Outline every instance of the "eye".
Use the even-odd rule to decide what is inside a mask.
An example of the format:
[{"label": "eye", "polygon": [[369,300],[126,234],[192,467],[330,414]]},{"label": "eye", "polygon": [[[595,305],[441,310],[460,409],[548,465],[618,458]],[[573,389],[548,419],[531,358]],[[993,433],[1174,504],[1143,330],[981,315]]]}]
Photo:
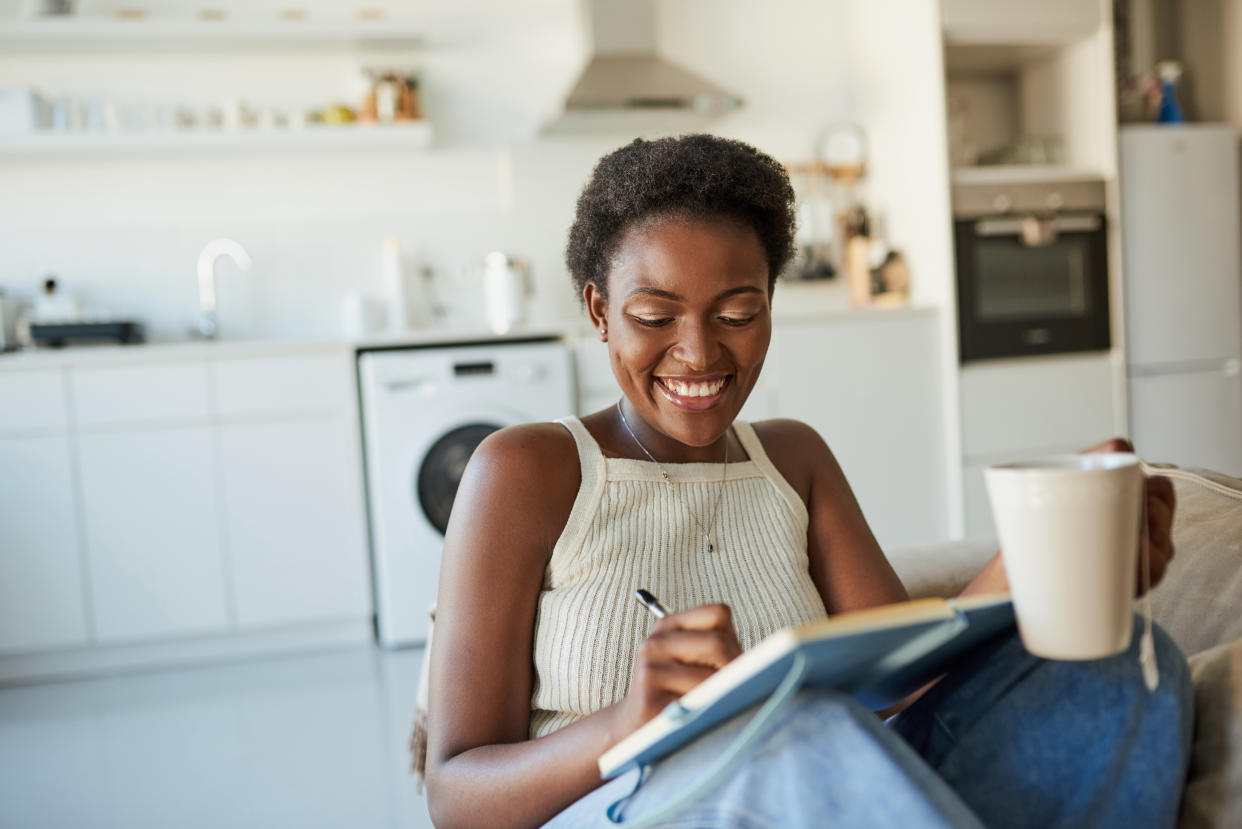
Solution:
[{"label": "eye", "polygon": [[718,319],[726,325],[731,326],[738,327],[746,325],[753,321],[758,315],[754,315],[743,317],[725,316],[721,315]]},{"label": "eye", "polygon": [[662,327],[672,322],[674,318],[668,317],[650,317],[632,316],[631,319],[643,326],[653,328],[657,328]]}]

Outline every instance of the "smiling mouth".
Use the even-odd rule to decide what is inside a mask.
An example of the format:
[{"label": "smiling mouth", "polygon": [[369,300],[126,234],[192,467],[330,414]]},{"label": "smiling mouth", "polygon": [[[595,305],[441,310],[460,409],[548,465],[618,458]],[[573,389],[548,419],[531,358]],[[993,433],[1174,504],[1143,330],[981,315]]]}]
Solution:
[{"label": "smiling mouth", "polygon": [[696,409],[709,408],[719,400],[725,388],[733,377],[727,374],[694,379],[683,377],[655,377],[655,384],[670,401],[683,408]]}]

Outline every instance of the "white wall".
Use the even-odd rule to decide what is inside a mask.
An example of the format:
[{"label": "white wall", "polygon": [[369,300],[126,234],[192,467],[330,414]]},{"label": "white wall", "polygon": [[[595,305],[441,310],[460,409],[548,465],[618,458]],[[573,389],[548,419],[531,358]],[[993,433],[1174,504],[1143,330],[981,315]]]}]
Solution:
[{"label": "white wall", "polygon": [[1233,124],[1242,134],[1242,0],[1228,0],[1224,4],[1221,28],[1224,42],[1222,83],[1223,119]]},{"label": "white wall", "polygon": [[[633,136],[619,134],[541,139],[536,132],[573,81],[584,50],[575,0],[428,2],[437,20],[428,48],[413,56],[303,50],[255,54],[196,52],[0,55],[0,85],[33,85],[53,95],[75,94],[205,104],[239,97],[258,106],[306,107],[356,99],[359,66],[417,66],[424,79],[424,104],[438,134],[435,148],[425,153],[238,153],[129,157],[0,159],[0,289],[29,296],[47,271],[99,308],[145,319],[155,339],[181,337],[196,308],[194,260],[203,242],[218,235],[234,236],[249,248],[256,266],[246,275],[221,262],[219,293],[224,336],[330,336],[340,331],[340,305],[350,291],[379,292],[381,240],[395,234],[407,256],[433,266],[449,298],[472,309],[471,267],[486,251],[498,248],[531,260],[537,280],[536,322],[576,317],[577,309],[562,264],[562,247],[577,193],[598,156]],[[784,161],[810,158],[815,137],[828,122],[856,119],[868,130],[873,148],[869,194],[895,244],[909,255],[917,301],[948,307],[952,292],[938,20],[934,3],[779,0],[761,5],[739,0],[663,0],[659,7],[662,43],[676,58],[741,95],[748,105],[712,130],[751,141]],[[192,3],[167,0],[157,7],[196,8]]]}]

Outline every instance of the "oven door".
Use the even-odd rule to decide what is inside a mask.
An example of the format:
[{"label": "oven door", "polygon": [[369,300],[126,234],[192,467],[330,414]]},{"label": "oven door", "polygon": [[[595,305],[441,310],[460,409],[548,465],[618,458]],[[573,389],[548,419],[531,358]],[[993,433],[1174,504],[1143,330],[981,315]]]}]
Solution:
[{"label": "oven door", "polygon": [[955,223],[960,357],[962,362],[995,358],[1085,351],[1106,350],[1111,347],[1105,219],[1098,213],[1060,215],[1048,218],[1009,216],[960,220]]}]

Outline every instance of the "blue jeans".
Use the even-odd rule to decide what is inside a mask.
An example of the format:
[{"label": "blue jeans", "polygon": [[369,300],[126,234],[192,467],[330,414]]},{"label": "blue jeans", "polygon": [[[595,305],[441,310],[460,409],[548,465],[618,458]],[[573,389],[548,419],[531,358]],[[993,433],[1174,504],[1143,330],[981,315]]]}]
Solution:
[{"label": "blue jeans", "polygon": [[[842,693],[809,690],[800,692],[780,714],[773,728],[712,792],[659,825],[669,827],[905,827],[1173,827],[1189,757],[1193,723],[1193,697],[1185,658],[1164,631],[1155,629],[1160,683],[1155,693],[1146,691],[1138,661],[1139,621],[1128,653],[1089,662],[1049,661],[1028,655],[1015,634],[1003,636],[973,654],[888,726]],[[707,765],[725,751],[752,713],[746,712],[660,762],[623,806],[622,824],[649,815],[693,785]],[[611,781],[576,802],[547,824],[554,827],[609,827],[605,809],[635,788],[636,772]]]}]

